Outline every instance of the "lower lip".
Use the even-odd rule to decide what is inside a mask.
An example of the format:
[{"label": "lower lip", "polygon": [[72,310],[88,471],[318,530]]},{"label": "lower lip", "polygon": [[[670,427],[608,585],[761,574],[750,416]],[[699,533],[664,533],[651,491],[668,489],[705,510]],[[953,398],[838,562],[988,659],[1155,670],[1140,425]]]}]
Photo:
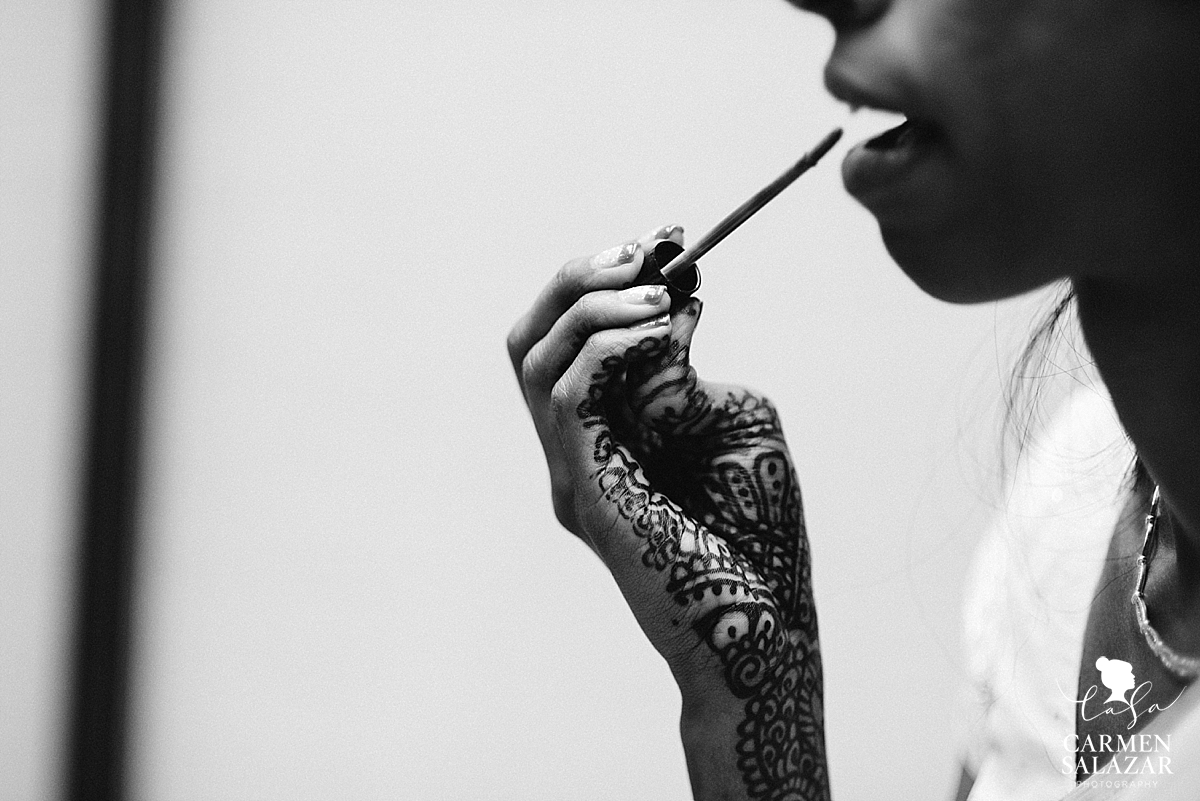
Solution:
[{"label": "lower lip", "polygon": [[843,179],[846,190],[884,222],[895,224],[926,222],[952,210],[950,166],[945,142],[939,135],[931,137],[911,137],[892,147],[881,148],[868,146],[868,142],[860,142],[848,152],[842,164]]}]

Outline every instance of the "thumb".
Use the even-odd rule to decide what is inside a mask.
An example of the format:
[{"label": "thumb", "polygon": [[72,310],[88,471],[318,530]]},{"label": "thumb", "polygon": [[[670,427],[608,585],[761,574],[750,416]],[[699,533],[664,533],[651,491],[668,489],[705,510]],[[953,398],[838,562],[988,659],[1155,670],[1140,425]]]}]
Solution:
[{"label": "thumb", "polygon": [[638,422],[666,434],[677,435],[695,433],[704,422],[712,406],[710,394],[690,363],[690,347],[702,310],[700,299],[693,298],[672,311],[671,340],[664,350],[650,358],[636,362],[629,367],[626,381],[629,405]]}]

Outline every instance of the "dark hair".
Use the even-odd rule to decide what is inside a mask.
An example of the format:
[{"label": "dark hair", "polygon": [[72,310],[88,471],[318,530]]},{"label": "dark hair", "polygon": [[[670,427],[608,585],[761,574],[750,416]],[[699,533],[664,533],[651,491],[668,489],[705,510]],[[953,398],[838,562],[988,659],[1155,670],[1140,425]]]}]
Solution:
[{"label": "dark hair", "polygon": [[[1075,309],[1075,292],[1069,280],[1064,280],[1048,311],[1038,320],[1010,372],[1004,399],[1003,426],[1005,445],[1002,449],[1002,473],[1007,476],[1011,474],[1060,402],[1077,385],[1092,386],[1100,380],[1095,365],[1079,330]],[[1149,479],[1141,460],[1135,455],[1128,474],[1128,487],[1142,489]]]},{"label": "dark hair", "polygon": [[[1091,367],[1091,362],[1075,329],[1067,325],[1074,322],[1074,292],[1069,282],[1064,282],[1049,309],[1036,324],[1010,370],[1004,398],[1002,430],[1004,435],[1003,472],[1006,476],[1015,468],[1052,413],[1063,391],[1061,376],[1073,376],[1082,366]],[[1065,366],[1059,356],[1066,349],[1084,363]]]}]

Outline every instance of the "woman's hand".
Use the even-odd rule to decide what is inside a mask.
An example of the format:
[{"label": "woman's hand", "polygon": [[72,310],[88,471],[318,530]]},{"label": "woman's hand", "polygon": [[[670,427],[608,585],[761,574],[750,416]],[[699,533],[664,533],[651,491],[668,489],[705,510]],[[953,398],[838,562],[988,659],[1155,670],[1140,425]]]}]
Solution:
[{"label": "woman's hand", "polygon": [[670,298],[657,287],[631,287],[651,240],[670,237],[682,245],[682,229],[670,226],[640,240],[564,266],[509,335],[509,352],[550,468],[554,509],[563,525],[587,542],[611,571],[646,635],[666,660],[680,686],[684,702],[682,731],[696,797],[811,799],[828,797],[821,700],[821,671],[799,487],[774,407],[765,398],[739,387],[701,382],[688,360],[701,305],[696,298],[670,308]]}]

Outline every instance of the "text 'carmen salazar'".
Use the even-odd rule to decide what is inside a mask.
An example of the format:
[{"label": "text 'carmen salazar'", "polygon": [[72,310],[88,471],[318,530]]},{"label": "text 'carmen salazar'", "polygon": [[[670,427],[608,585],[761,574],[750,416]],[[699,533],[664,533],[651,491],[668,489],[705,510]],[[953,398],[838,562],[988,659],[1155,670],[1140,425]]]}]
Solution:
[{"label": "text 'carmen salazar'", "polygon": [[1064,749],[1070,754],[1062,758],[1063,774],[1082,772],[1090,774],[1172,774],[1170,757],[1171,735],[1133,734],[1129,736],[1101,734],[1080,739],[1077,734],[1069,734],[1064,741]]}]

